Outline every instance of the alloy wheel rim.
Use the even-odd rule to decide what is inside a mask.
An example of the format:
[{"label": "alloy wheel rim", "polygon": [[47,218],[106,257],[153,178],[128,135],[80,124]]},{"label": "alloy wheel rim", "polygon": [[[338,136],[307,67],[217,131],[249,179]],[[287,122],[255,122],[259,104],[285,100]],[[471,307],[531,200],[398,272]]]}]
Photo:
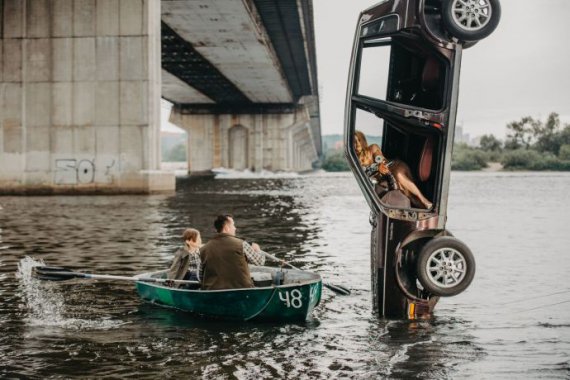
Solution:
[{"label": "alloy wheel rim", "polygon": [[490,21],[492,13],[492,7],[489,0],[453,0],[452,5],[452,16],[454,21],[463,29],[470,31],[478,31],[485,27]]},{"label": "alloy wheel rim", "polygon": [[443,248],[433,252],[429,257],[426,264],[427,273],[431,282],[442,288],[450,288],[456,286],[463,281],[466,275],[466,268],[467,266],[465,257],[458,251],[452,248]]}]

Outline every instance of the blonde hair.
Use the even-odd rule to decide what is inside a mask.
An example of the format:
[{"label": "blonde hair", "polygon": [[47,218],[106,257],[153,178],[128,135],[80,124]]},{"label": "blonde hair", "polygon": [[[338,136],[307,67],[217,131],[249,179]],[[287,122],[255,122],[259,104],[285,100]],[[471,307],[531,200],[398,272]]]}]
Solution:
[{"label": "blonde hair", "polygon": [[361,151],[360,152],[356,152],[358,156],[361,165],[363,165],[368,162],[372,163],[373,159],[372,154],[369,148],[366,137],[365,136],[361,131],[356,130],[355,133],[355,138],[359,143],[361,147]]},{"label": "blonde hair", "polygon": [[182,237],[185,243],[188,240],[194,241],[195,243],[200,235],[200,232],[196,229],[190,228],[188,228],[183,232]]}]

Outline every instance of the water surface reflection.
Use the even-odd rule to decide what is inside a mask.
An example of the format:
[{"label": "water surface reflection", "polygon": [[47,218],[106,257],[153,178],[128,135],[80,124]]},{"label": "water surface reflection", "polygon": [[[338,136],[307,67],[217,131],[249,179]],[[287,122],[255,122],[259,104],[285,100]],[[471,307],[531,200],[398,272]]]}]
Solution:
[{"label": "water surface reflection", "polygon": [[[570,186],[569,175],[497,174],[453,174],[448,227],[474,249],[479,269],[471,289],[459,296],[441,301],[433,320],[416,322],[379,320],[371,313],[368,209],[350,174],[331,174],[268,179],[198,180],[181,179],[176,194],[167,196],[59,197],[0,197],[0,329],[0,376],[5,377],[125,377],[148,378],[180,376],[214,378],[360,378],[531,377],[566,378],[570,373],[570,289],[566,280],[570,267],[566,255],[569,242],[563,219],[569,210],[561,194]],[[291,324],[240,324],[191,318],[184,313],[144,303],[137,296],[132,284],[74,280],[61,283],[38,283],[14,276],[26,255],[48,263],[93,272],[130,275],[165,267],[176,249],[183,229],[190,226],[200,229],[206,240],[213,233],[211,222],[219,212],[234,213],[239,235],[261,244],[264,249],[303,268],[320,272],[327,280],[348,285],[354,290],[350,297],[339,297],[326,291],[310,322]],[[532,213],[524,206],[539,191],[542,195]]]}]

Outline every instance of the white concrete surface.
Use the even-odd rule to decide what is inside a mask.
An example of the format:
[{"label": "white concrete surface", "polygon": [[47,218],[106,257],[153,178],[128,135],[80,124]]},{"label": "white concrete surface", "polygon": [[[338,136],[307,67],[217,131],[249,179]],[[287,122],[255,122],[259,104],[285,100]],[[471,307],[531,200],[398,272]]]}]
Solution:
[{"label": "white concrete surface", "polygon": [[148,192],[174,190],[174,174],[160,172],[159,148],[161,72],[160,37],[160,0],[37,0],[31,1],[3,0],[3,33],[0,44],[0,193]]}]

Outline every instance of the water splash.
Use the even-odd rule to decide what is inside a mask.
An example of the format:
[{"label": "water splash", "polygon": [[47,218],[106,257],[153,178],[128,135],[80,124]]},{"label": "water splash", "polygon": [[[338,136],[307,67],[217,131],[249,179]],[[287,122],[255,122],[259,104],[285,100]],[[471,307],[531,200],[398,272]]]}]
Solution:
[{"label": "water splash", "polygon": [[115,328],[125,324],[126,322],[112,320],[108,318],[104,318],[99,320],[88,320],[69,317],[66,308],[65,300],[62,293],[59,292],[56,284],[39,281],[32,276],[32,271],[34,267],[45,265],[44,260],[37,260],[30,257],[26,257],[18,262],[18,270],[15,276],[20,279],[24,297],[29,314],[24,320],[31,326],[54,327],[58,327],[68,329],[106,329]]},{"label": "water splash", "polygon": [[45,265],[43,261],[34,259],[30,257],[26,257],[18,263],[18,271],[15,276],[20,279],[23,287],[23,296],[29,309],[29,319],[34,320],[42,320],[49,324],[62,320],[62,316],[64,305],[64,301],[62,295],[57,293],[53,290],[37,281],[32,276],[32,271],[34,267]]}]

